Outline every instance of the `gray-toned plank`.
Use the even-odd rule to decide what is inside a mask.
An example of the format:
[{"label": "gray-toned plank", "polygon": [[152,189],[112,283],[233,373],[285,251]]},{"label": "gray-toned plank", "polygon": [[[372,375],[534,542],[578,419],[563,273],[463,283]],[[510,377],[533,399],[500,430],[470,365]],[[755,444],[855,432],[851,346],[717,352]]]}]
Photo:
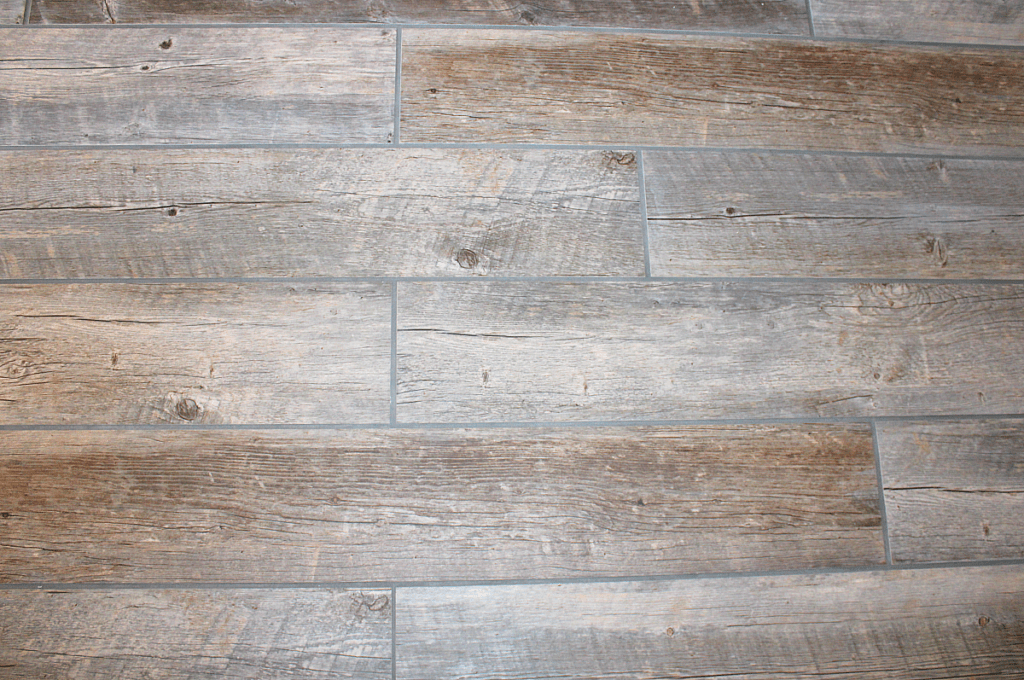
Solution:
[{"label": "gray-toned plank", "polygon": [[348,23],[357,22],[510,25],[524,25],[665,28],[795,34],[806,35],[809,31],[806,6],[804,0],[694,0],[684,3],[668,0],[603,0],[599,3],[576,0],[542,0],[526,3],[509,0],[385,0],[352,2],[348,0],[317,0],[298,3],[281,0],[224,0],[214,3],[178,0],[34,0],[32,18],[33,23],[191,23],[236,21],[243,22],[319,22]]},{"label": "gray-toned plank", "polygon": [[876,564],[885,562],[870,432],[863,424],[546,430],[295,431],[7,432],[0,458],[0,580],[61,582],[103,580],[142,582],[183,581],[251,582],[344,581],[621,576]]},{"label": "gray-toned plank", "polygon": [[1002,50],[957,50],[760,39],[738,39],[497,30],[409,29],[403,33],[402,140],[406,142],[548,142],[782,148],[897,152],[908,151],[1019,156],[1024,141],[1024,54]]},{"label": "gray-toned plank", "polygon": [[0,176],[12,180],[0,186],[0,276],[13,278],[472,275],[642,275],[644,266],[635,157],[625,152],[352,149],[286,151],[281,150],[197,150],[0,152]]},{"label": "gray-toned plank", "polygon": [[741,677],[750,679],[803,678],[935,679],[940,678],[1020,677],[1024,662],[1024,573],[1018,565],[998,567],[686,580],[667,582],[399,589],[396,628],[397,677],[410,680],[459,677],[466,680],[548,678],[552,679],[677,678]]},{"label": "gray-toned plank", "polygon": [[389,406],[390,326],[390,285],[370,283],[332,284],[94,284],[13,285],[0,287],[0,424],[65,424],[387,422]]},{"label": "gray-toned plank", "polygon": [[1024,285],[876,284],[785,282],[507,283],[477,281],[398,284],[398,418],[400,422],[549,421],[570,420],[912,415],[919,414],[1020,413],[1024,407],[1024,353],[1019,352],[1024,323]]},{"label": "gray-toned plank", "polygon": [[5,678],[218,678],[350,678],[387,680],[392,677],[390,594],[386,591],[325,589],[273,590],[266,589],[168,590],[155,589],[103,591],[51,590],[0,591],[0,628],[4,638],[0,648],[0,674]]},{"label": "gray-toned plank", "polygon": [[25,0],[0,0],[0,25],[7,25],[22,24],[25,10]]},{"label": "gray-toned plank", "polygon": [[1024,421],[1014,420],[883,423],[878,426],[878,443],[882,464],[890,541],[893,560],[902,562],[1024,557]]},{"label": "gray-toned plank", "polygon": [[301,29],[263,28],[148,28],[132,30],[53,29],[24,30],[10,29],[0,32],[0,145],[42,144],[312,142],[387,142],[393,127],[395,31],[384,29],[305,28]]},{"label": "gray-toned plank", "polygon": [[849,157],[736,153],[650,151],[644,154],[652,274],[656,276],[802,276],[1024,279],[1024,164],[1015,162]]},{"label": "gray-toned plank", "polygon": [[895,39],[901,40],[1024,45],[1024,6],[1011,0],[859,0],[853,3],[846,0],[810,0],[817,36]]}]

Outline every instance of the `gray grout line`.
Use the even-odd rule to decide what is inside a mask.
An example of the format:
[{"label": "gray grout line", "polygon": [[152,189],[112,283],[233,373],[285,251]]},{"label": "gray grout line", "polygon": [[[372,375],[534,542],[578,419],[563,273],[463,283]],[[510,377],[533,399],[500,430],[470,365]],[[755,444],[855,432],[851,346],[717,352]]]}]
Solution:
[{"label": "gray grout line", "polygon": [[396,146],[400,144],[401,91],[402,42],[402,28],[398,28],[396,32],[396,58],[394,82],[394,126],[392,142]]},{"label": "gray grout line", "polygon": [[942,279],[890,277],[886,278],[741,276],[728,277],[698,276],[693,277],[639,276],[593,276],[421,276],[395,277],[389,276],[343,277],[289,277],[161,278],[89,278],[67,279],[0,279],[0,286],[49,285],[96,285],[236,284],[328,284],[351,283],[441,283],[475,285],[522,283],[604,284],[694,284],[801,285],[813,286],[838,285],[876,285],[897,284],[947,286],[954,285],[1011,286],[1024,284],[1024,279]]},{"label": "gray grout line", "polygon": [[25,0],[25,5],[23,15],[22,26],[28,26],[30,22],[31,18],[32,4],[33,0]]},{"label": "gray grout line", "polygon": [[649,231],[647,204],[645,171],[643,159],[643,149],[636,150],[638,183],[639,187],[640,215],[641,224],[644,262],[644,274],[646,278],[651,278],[651,265]]},{"label": "gray grout line", "polygon": [[390,365],[390,397],[389,424],[393,426],[397,423],[397,312],[398,300],[397,296],[398,284],[397,280],[392,283],[391,308],[391,317],[390,340],[391,344]]},{"label": "gray grout line", "polygon": [[815,38],[815,33],[813,17],[812,9],[811,4],[811,0],[805,0],[808,22],[808,26],[811,39]]},{"label": "gray grout line", "polygon": [[396,622],[397,618],[396,609],[396,587],[392,584],[391,591],[391,627],[392,639],[391,643],[392,671],[392,680],[397,680],[397,629]]},{"label": "gray grout line", "polygon": [[873,448],[873,453],[876,470],[876,481],[878,489],[878,495],[881,526],[886,564],[893,565],[891,550],[888,523],[885,499],[883,475],[881,461],[877,425],[873,420],[871,423],[871,432]]}]

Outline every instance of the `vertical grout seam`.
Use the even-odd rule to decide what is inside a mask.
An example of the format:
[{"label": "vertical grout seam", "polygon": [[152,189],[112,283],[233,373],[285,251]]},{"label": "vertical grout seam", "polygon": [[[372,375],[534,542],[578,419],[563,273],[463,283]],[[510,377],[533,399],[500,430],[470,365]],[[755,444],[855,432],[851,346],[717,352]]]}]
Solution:
[{"label": "vertical grout seam", "polygon": [[647,279],[651,277],[651,265],[648,222],[645,175],[643,159],[643,150],[639,149],[635,151],[637,162],[637,174],[638,178],[640,218],[642,231],[643,254],[644,260],[644,275]]},{"label": "vertical grout seam", "polygon": [[394,83],[394,124],[392,138],[392,143],[397,146],[400,142],[401,84],[402,44],[402,27],[396,29],[396,57]]},{"label": "vertical grout seam", "polygon": [[33,0],[25,0],[24,11],[23,9],[22,25],[27,26],[31,19],[32,6]]},{"label": "vertical grout seam", "polygon": [[397,680],[397,658],[396,653],[397,647],[396,606],[396,587],[392,586],[391,589],[391,657],[392,671],[391,676],[392,680]]},{"label": "vertical grout seam", "polygon": [[812,39],[815,38],[815,33],[813,17],[811,5],[811,0],[805,0],[806,4],[807,16],[810,36]]},{"label": "vertical grout seam", "polygon": [[886,564],[891,566],[893,563],[890,545],[888,525],[884,491],[883,478],[878,437],[877,425],[875,420],[871,418],[871,432],[874,458],[876,473],[876,481],[878,488],[878,495],[881,523],[881,527]]},{"label": "vertical grout seam", "polygon": [[390,407],[389,422],[393,427],[397,422],[397,301],[398,279],[392,280],[391,305],[391,327],[390,331],[391,349],[390,374]]}]

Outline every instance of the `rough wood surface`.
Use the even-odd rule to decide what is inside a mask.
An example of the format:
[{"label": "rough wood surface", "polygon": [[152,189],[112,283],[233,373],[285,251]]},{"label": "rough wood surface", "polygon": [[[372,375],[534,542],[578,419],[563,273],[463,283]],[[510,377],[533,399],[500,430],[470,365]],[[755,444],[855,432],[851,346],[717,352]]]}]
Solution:
[{"label": "rough wood surface", "polygon": [[24,0],[0,0],[0,25],[11,25],[20,24],[23,22],[25,6]]},{"label": "rough wood surface", "polygon": [[1002,50],[958,50],[746,39],[495,30],[410,29],[403,32],[402,140],[410,142],[549,142],[818,149],[897,152],[907,151],[1018,156],[1024,144],[1024,54]]},{"label": "rough wood surface", "polygon": [[1023,279],[1024,267],[1024,163],[954,159],[946,160],[704,152],[650,151],[644,153],[652,275],[661,276],[818,276],[902,278]]},{"label": "rough wood surface", "polygon": [[209,143],[304,143],[387,142],[393,131],[395,31],[385,29],[301,28],[172,28],[119,30],[68,29],[52,30],[8,29],[0,38],[0,145],[44,144]]},{"label": "rough wood surface", "polygon": [[544,678],[548,679],[689,678],[731,677],[763,680],[781,678],[864,678],[873,680],[995,677],[1020,678],[1024,663],[1024,574],[1019,566],[992,567],[629,583],[402,589],[397,592],[396,649],[397,677],[409,680],[459,677],[464,680]]},{"label": "rough wood surface", "polygon": [[1012,0],[856,0],[809,0],[814,16],[815,31],[818,36],[853,37],[946,42],[1024,45],[1024,5]]},{"label": "rough wood surface", "polygon": [[196,590],[147,589],[133,590],[26,590],[0,591],[0,676],[11,679],[66,678],[190,678],[229,679],[274,678],[331,679],[342,678],[387,680],[391,678],[391,603],[388,591],[374,590],[295,589],[281,590],[223,588]]},{"label": "rough wood surface", "polygon": [[884,423],[878,426],[878,445],[881,458],[892,556],[897,562],[934,561],[1024,557],[1024,420],[991,420],[984,421],[918,422]]},{"label": "rough wood surface", "polygon": [[152,23],[265,22],[398,23],[578,26],[739,31],[806,35],[809,31],[806,6],[804,0],[692,0],[682,3],[672,0],[603,0],[597,3],[580,0],[536,0],[527,3],[510,0],[309,0],[299,3],[282,0],[221,0],[215,3],[179,0],[33,0],[33,23]]},{"label": "rough wood surface", "polygon": [[1019,350],[1024,324],[1024,285],[864,284],[824,282],[639,283],[501,282],[400,282],[398,292],[398,418],[400,422],[549,421],[570,420],[912,415],[917,414],[1020,413],[1024,407],[1024,355]]},{"label": "rough wood surface", "polygon": [[885,562],[870,432],[863,424],[547,430],[293,431],[9,432],[0,455],[0,580],[61,582],[105,580],[124,582],[205,581],[289,582],[618,576],[877,564]]},{"label": "rough wood surface", "polygon": [[374,283],[321,284],[233,283],[185,284],[96,284],[13,285],[0,287],[0,424],[292,423],[387,422],[389,406],[391,285]]},{"label": "rough wood surface", "polygon": [[627,152],[343,149],[339,150],[133,150],[0,152],[0,177],[21,178],[0,186],[0,276],[11,278],[284,276],[643,275],[644,261],[635,155]]}]

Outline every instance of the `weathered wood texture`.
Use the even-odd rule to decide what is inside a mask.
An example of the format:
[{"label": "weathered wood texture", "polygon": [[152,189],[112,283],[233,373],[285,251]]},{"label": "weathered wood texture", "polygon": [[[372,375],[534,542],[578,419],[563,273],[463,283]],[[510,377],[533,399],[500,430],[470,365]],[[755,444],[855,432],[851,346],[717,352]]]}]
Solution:
[{"label": "weathered wood texture", "polygon": [[882,465],[892,558],[899,562],[956,560],[1024,557],[1024,422],[1017,420],[882,423],[878,426],[878,442]]},{"label": "weathered wood texture", "polygon": [[397,677],[407,680],[511,678],[583,679],[740,677],[749,679],[804,678],[934,679],[939,678],[1021,677],[1024,658],[1024,574],[1019,566],[631,583],[400,589],[397,594],[396,651]]},{"label": "weathered wood texture", "polygon": [[644,154],[652,274],[656,276],[805,276],[1010,279],[1024,279],[1024,163],[954,159],[943,160],[702,152],[649,151]]},{"label": "weathered wood texture", "polygon": [[275,590],[226,588],[194,590],[149,589],[104,591],[76,590],[26,590],[0,591],[0,676],[11,679],[66,678],[219,678],[391,679],[391,603],[388,591],[308,589]]},{"label": "weathered wood texture", "polygon": [[1024,54],[1002,50],[960,50],[704,37],[679,37],[497,30],[409,29],[403,33],[402,140],[410,142],[548,142],[782,148],[898,152],[907,151],[1020,156],[1024,141]]},{"label": "weathered wood texture", "polygon": [[1024,6],[1012,0],[856,0],[810,0],[817,35],[824,36],[972,43],[1024,45]]},{"label": "weathered wood texture", "polygon": [[223,0],[213,3],[187,0],[33,0],[33,23],[163,23],[240,22],[318,22],[349,23],[356,22],[508,25],[593,26],[741,31],[806,35],[810,32],[804,0],[693,0],[682,4],[674,0],[603,0],[597,3],[580,0],[542,0],[526,3],[509,0],[359,0],[316,0],[297,3],[284,0]]},{"label": "weathered wood texture", "polygon": [[392,29],[262,28],[174,28],[118,30],[67,29],[41,30],[7,29],[0,38],[0,145],[43,144],[198,143],[300,143],[387,142],[392,134],[395,38]]},{"label": "weathered wood texture", "polygon": [[0,0],[0,25],[10,25],[21,24],[23,20],[25,8],[25,4],[24,0]]},{"label": "weathered wood texture", "polygon": [[166,150],[144,151],[0,152],[0,176],[12,179],[0,188],[0,276],[12,278],[472,275],[643,275],[644,262],[635,155],[627,152],[350,149],[345,150]]},{"label": "weathered wood texture", "polygon": [[919,414],[1020,413],[1024,407],[1024,355],[1019,350],[1024,324],[1024,285],[858,284],[826,282],[641,283],[499,282],[400,282],[398,292],[398,418],[400,422],[547,421],[570,420],[914,415]]},{"label": "weathered wood texture", "polygon": [[5,548],[0,553],[0,581],[252,582],[343,581],[619,576],[877,564],[885,561],[870,431],[862,424],[560,430],[292,431],[6,432],[0,460],[0,528]]},{"label": "weathered wood texture", "polygon": [[94,284],[13,285],[0,287],[0,424],[290,423],[387,422],[389,406],[390,338],[390,284],[369,283],[294,285],[263,283],[157,284]]}]

